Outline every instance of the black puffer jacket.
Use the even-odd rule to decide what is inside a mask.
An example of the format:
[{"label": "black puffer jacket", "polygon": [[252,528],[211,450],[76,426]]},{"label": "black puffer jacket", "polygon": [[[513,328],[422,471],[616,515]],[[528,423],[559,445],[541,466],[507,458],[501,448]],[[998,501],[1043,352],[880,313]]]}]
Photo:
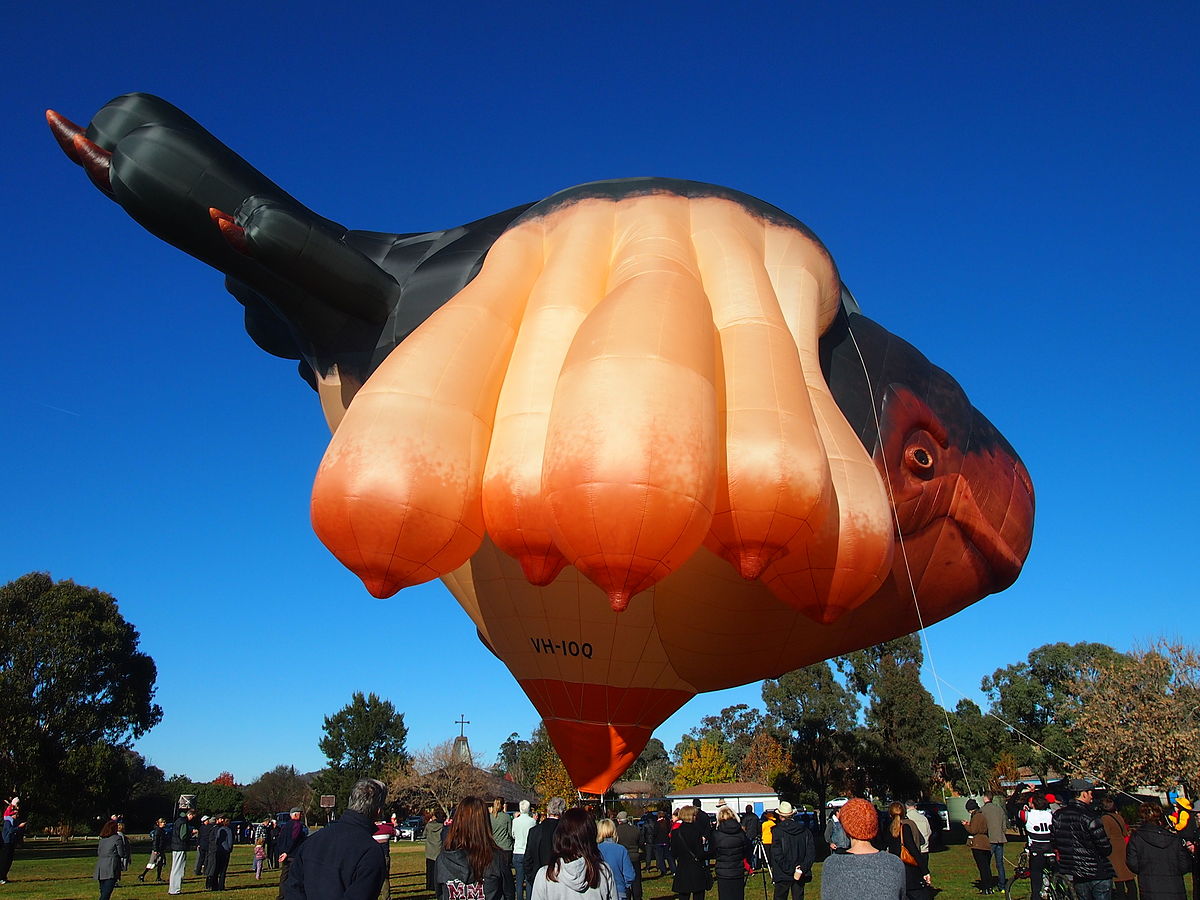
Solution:
[{"label": "black puffer jacket", "polygon": [[1156,825],[1144,825],[1136,830],[1131,837],[1126,850],[1126,861],[1132,871],[1137,874],[1144,900],[1183,900],[1186,896],[1183,875],[1191,871],[1192,858],[1181,837],[1173,831]]},{"label": "black puffer jacket", "polygon": [[719,822],[711,840],[712,850],[715,866],[715,874],[717,878],[744,878],[745,873],[744,861],[749,860],[750,846],[748,838],[735,819],[726,819]]},{"label": "black puffer jacket", "polygon": [[1099,815],[1090,807],[1074,798],[1054,813],[1051,825],[1051,844],[1059,855],[1059,863],[1061,870],[1077,881],[1086,881],[1113,878],[1115,873],[1108,859],[1112,847]]}]

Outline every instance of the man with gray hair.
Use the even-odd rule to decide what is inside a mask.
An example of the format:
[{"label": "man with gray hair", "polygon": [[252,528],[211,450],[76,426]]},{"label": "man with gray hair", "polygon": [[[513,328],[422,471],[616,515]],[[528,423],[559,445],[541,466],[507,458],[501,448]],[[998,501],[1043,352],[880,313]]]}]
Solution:
[{"label": "man with gray hair", "polygon": [[388,852],[388,845],[376,842],[373,836],[387,800],[387,787],[376,779],[362,779],[353,786],[345,811],[340,818],[306,839],[292,859],[284,887],[284,900],[375,900],[381,889],[386,871],[384,854]]},{"label": "man with gray hair", "polygon": [[524,863],[526,881],[532,884],[538,870],[549,863],[553,857],[554,835],[559,823],[559,817],[566,811],[566,801],[560,797],[553,797],[546,804],[546,818],[529,832]]},{"label": "man with gray hair", "polygon": [[525,900],[526,895],[531,895],[525,875],[525,856],[528,844],[528,836],[536,823],[531,815],[530,804],[528,800],[521,800],[519,804],[519,811],[512,821],[513,853],[513,867],[515,871],[515,892],[516,900]]}]

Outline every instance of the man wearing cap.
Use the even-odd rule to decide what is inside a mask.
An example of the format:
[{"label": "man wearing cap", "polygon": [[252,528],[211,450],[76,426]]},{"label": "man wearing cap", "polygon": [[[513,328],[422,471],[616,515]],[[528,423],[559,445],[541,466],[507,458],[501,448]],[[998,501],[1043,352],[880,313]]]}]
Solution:
[{"label": "man wearing cap", "polygon": [[207,860],[210,834],[215,824],[215,818],[203,814],[200,819],[197,831],[197,852],[193,875],[200,876],[204,873]]},{"label": "man wearing cap", "polygon": [[1071,877],[1080,900],[1108,900],[1112,897],[1114,871],[1109,861],[1112,846],[1099,815],[1092,807],[1094,784],[1083,779],[1072,779],[1068,787],[1076,794],[1053,815],[1051,826],[1051,844],[1058,854],[1060,870]]},{"label": "man wearing cap", "polygon": [[187,853],[193,847],[197,829],[195,825],[196,810],[192,809],[181,810],[173,825],[170,841],[172,856],[168,893],[174,895],[180,894],[182,890],[182,882],[186,871]]},{"label": "man wearing cap", "polygon": [[635,873],[635,878],[628,884],[628,894],[629,900],[642,900],[642,876],[641,865],[643,844],[641,830],[634,824],[628,821],[628,814],[622,810],[616,814],[616,841],[628,851]]},{"label": "man wearing cap", "polygon": [[282,825],[276,842],[277,858],[280,868],[280,879],[277,900],[284,900],[284,889],[290,866],[292,860],[307,836],[307,832],[301,819],[303,811],[298,807],[293,807],[290,811],[289,820]]},{"label": "man wearing cap", "polygon": [[789,892],[792,900],[803,900],[805,883],[811,879],[811,871],[815,858],[815,847],[811,832],[794,817],[795,809],[789,801],[782,801],[777,809],[778,821],[773,831],[773,846],[771,864],[775,900],[788,900]]},{"label": "man wearing cap", "polygon": [[906,893],[906,878],[905,865],[898,856],[877,850],[870,841],[878,834],[879,814],[875,807],[863,798],[852,798],[838,810],[838,816],[842,827],[850,841],[850,846],[845,853],[830,855],[823,864],[821,891],[822,900],[904,900]]}]

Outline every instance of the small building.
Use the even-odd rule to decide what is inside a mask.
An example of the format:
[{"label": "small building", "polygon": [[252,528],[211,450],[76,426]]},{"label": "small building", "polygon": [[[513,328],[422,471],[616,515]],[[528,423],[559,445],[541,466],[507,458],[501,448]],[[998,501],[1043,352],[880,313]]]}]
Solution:
[{"label": "small building", "polygon": [[764,811],[777,809],[780,801],[778,794],[768,786],[758,783],[743,782],[739,783],[724,783],[702,784],[689,787],[667,794],[667,799],[673,809],[690,803],[694,799],[700,800],[701,807],[706,813],[715,814],[722,801],[729,806],[740,816],[749,804],[760,817]]},{"label": "small building", "polygon": [[631,781],[616,781],[609,790],[619,799],[639,799],[656,798],[661,796],[660,792],[661,788],[655,783],[648,781]]}]

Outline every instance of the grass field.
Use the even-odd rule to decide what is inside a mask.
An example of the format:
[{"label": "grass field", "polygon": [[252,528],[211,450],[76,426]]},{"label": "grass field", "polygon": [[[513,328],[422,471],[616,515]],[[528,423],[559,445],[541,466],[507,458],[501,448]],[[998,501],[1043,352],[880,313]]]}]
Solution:
[{"label": "grass field", "polygon": [[[77,839],[70,842],[29,840],[19,849],[7,885],[0,885],[0,900],[6,897],[24,900],[91,900],[98,896],[98,884],[91,878],[95,859],[95,840]],[[978,876],[966,846],[955,846],[931,856],[930,867],[938,900],[962,900],[978,896],[973,880]],[[402,842],[391,844],[391,893],[400,900],[432,900],[424,885],[424,846],[419,842],[412,844]],[[250,845],[236,846],[229,869],[224,900],[275,900],[279,876],[276,870],[265,871],[261,882],[254,879]],[[123,877],[114,897],[123,900],[147,900],[167,896],[165,883],[146,883],[138,883],[137,877],[148,858],[148,847],[135,841],[133,867]],[[644,882],[645,900],[671,896],[670,876],[659,877],[653,869]],[[184,894],[193,896],[205,893],[202,879],[189,875],[184,882]],[[761,878],[757,875],[747,885],[746,900],[757,900],[765,894]],[[816,865],[814,880],[806,889],[806,898],[819,898],[820,864]],[[194,854],[189,854],[189,874],[194,863]],[[1014,844],[1010,863],[1020,846]],[[769,900],[771,893],[767,884],[765,897]],[[712,900],[716,898],[715,890],[707,895]]]}]

